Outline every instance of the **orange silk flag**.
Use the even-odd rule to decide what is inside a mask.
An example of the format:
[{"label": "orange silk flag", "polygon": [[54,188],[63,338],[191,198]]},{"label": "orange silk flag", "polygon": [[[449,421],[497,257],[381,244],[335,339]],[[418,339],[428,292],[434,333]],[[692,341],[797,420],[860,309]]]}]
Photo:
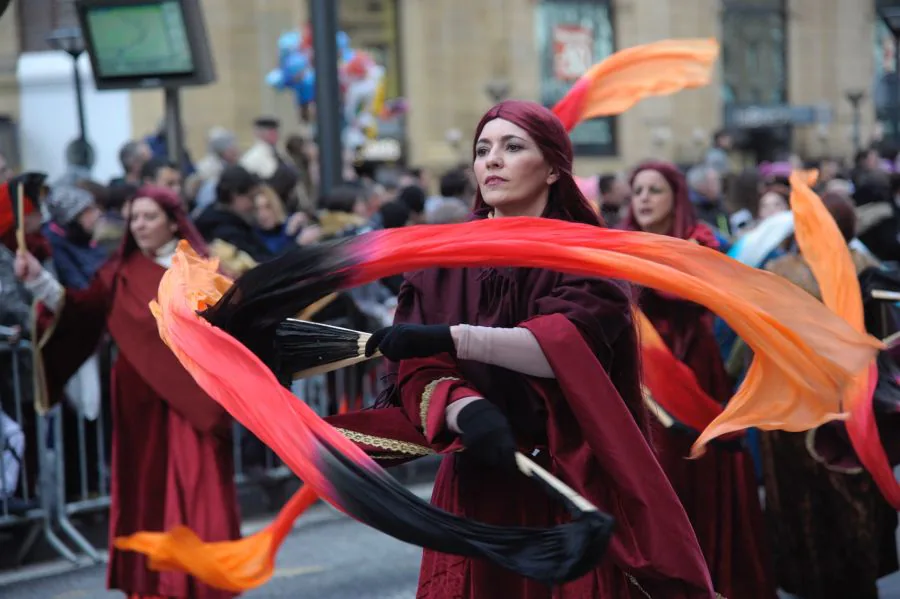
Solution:
[{"label": "orange silk flag", "polygon": [[592,67],[580,77],[566,95],[554,106],[553,111],[561,120],[569,132],[581,122],[592,118],[621,114],[646,97],[672,94],[685,89],[704,86],[710,84],[714,64],[719,54],[719,43],[714,39],[670,39],[620,50]]},{"label": "orange silk flag", "polygon": [[147,556],[150,568],[159,571],[183,571],[215,588],[238,593],[260,586],[270,580],[275,571],[275,557],[279,548],[292,528],[295,520],[319,498],[310,486],[304,485],[285,505],[271,524],[253,535],[234,541],[204,542],[191,530],[181,525],[165,532],[140,532],[130,536],[115,539],[115,548],[141,553]]},{"label": "orange silk flag", "polygon": [[[835,221],[820,199],[808,186],[814,182],[805,174],[797,173],[791,176],[791,208],[795,216],[795,236],[801,254],[818,282],[824,304],[845,320],[858,331],[865,333],[864,311],[860,285],[849,249]],[[900,509],[900,489],[886,455],[877,430],[872,403],[878,375],[874,358],[868,367],[857,373],[852,387],[846,394],[847,409],[851,414],[846,426],[852,444],[860,461],[872,476],[887,501],[896,509]]]}]

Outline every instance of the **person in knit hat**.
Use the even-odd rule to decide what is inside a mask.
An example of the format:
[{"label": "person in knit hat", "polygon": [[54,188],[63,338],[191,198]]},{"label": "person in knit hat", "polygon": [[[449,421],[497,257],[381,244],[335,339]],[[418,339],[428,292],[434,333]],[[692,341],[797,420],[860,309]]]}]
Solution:
[{"label": "person in knit hat", "polygon": [[54,264],[60,283],[66,287],[77,289],[87,289],[94,274],[107,259],[106,251],[93,242],[93,233],[102,214],[94,196],[89,192],[76,186],[61,186],[53,189],[44,203],[50,220],[44,225],[44,233],[51,245]]}]

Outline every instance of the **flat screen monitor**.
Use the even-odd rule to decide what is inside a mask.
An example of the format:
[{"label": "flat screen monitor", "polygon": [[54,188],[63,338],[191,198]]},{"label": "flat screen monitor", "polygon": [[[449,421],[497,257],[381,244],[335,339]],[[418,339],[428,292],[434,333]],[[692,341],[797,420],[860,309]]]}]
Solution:
[{"label": "flat screen monitor", "polygon": [[89,52],[98,89],[172,87],[210,83],[215,79],[205,27],[198,0],[78,0],[77,6],[86,47]]}]

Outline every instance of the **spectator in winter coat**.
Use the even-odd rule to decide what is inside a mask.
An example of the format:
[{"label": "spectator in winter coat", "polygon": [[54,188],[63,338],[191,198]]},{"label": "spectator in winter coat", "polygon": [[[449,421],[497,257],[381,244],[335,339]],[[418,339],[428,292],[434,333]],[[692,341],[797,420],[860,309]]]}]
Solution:
[{"label": "spectator in winter coat", "polygon": [[51,219],[44,225],[44,234],[51,244],[53,260],[58,279],[63,286],[76,289],[86,289],[98,269],[107,260],[107,253],[103,247],[94,242],[93,235],[102,213],[92,194],[85,190],[77,187],[56,187],[44,201]]}]

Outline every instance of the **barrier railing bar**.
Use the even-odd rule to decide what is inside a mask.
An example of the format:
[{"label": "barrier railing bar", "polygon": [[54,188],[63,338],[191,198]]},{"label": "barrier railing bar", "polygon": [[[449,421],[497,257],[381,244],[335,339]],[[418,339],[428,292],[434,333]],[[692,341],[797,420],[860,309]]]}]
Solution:
[{"label": "barrier railing bar", "polygon": [[65,499],[65,477],[63,455],[64,438],[62,427],[62,406],[58,405],[52,410],[55,414],[53,419],[54,437],[58,443],[55,459],[57,478],[57,491],[59,499],[56,503],[55,515],[59,526],[69,539],[73,542],[96,564],[105,561],[93,546],[75,527],[69,519]]}]

